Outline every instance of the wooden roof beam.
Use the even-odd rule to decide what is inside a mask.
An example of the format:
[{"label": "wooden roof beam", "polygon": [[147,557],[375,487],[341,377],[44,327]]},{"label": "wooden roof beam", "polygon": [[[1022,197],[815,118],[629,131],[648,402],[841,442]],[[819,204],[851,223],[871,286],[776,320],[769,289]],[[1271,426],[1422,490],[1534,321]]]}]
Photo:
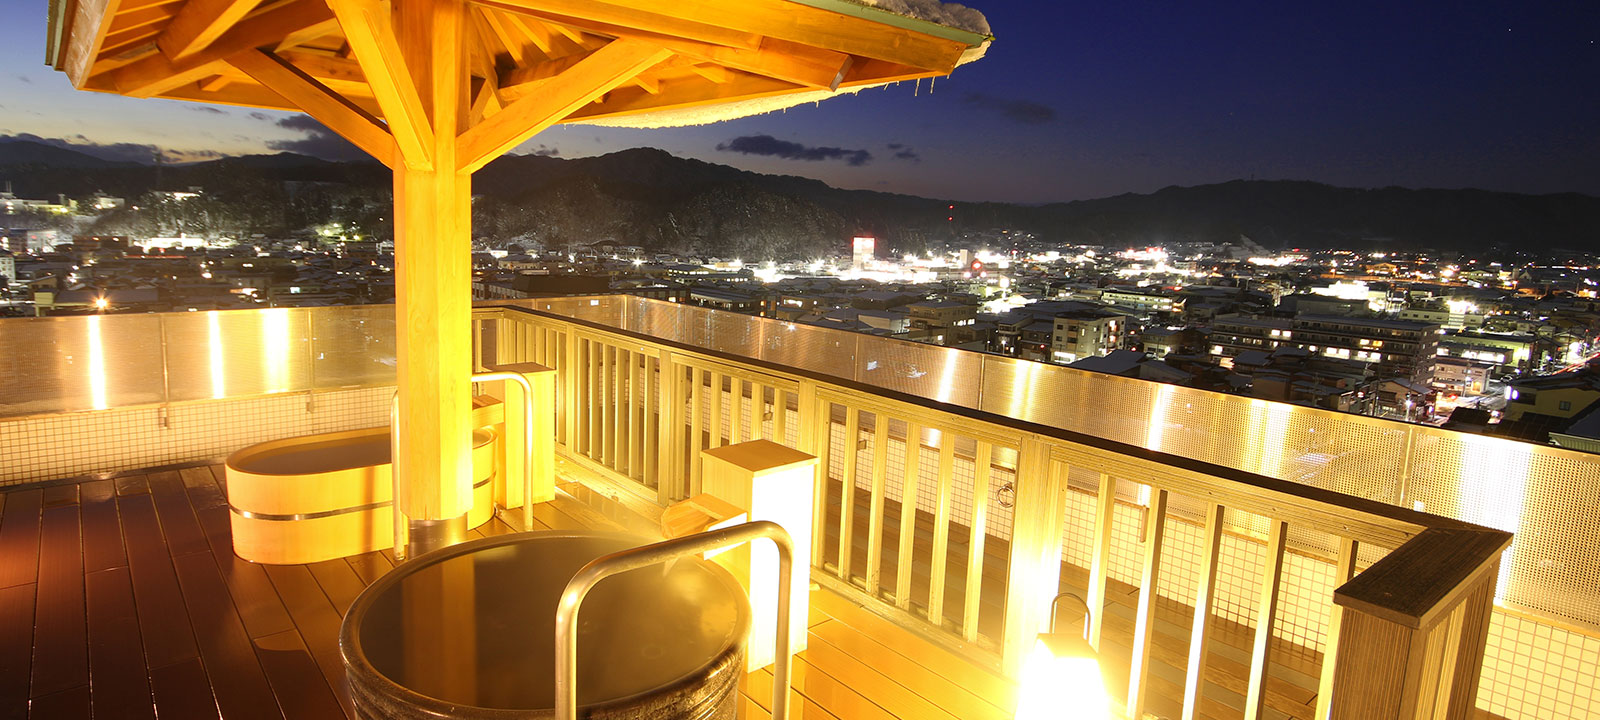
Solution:
[{"label": "wooden roof beam", "polygon": [[729,72],[726,82],[701,81],[690,78],[662,83],[660,94],[654,94],[632,87],[620,88],[610,94],[605,103],[583,107],[566,119],[578,122],[590,118],[622,116],[665,110],[675,110],[793,93],[800,88],[795,84],[762,76]]},{"label": "wooden roof beam", "polygon": [[[588,18],[539,13],[557,28],[572,28],[593,34],[635,38],[667,48],[682,56],[819,89],[836,89],[852,65],[851,55],[772,38],[746,38],[754,41],[750,47],[735,47],[665,35]],[[519,84],[514,79],[502,78],[502,86],[508,88]]]},{"label": "wooden roof beam", "polygon": [[229,56],[262,46],[274,44],[286,35],[326,21],[333,16],[322,0],[288,0],[264,10],[237,24],[203,50],[175,62],[162,53],[152,54],[130,63],[108,74],[107,86],[122,94],[137,97],[149,97],[214,75]]},{"label": "wooden roof beam", "polygon": [[671,56],[670,51],[655,45],[628,39],[618,39],[587,55],[560,74],[543,82],[539,92],[511,103],[502,110],[461,134],[458,140],[458,171],[470,173],[544,129],[564,119],[573,112]]},{"label": "wooden roof beam", "polygon": [[67,75],[74,87],[83,88],[92,73],[92,68],[101,50],[119,6],[119,0],[82,0],[72,4],[67,43],[59,59],[59,66]]},{"label": "wooden roof beam", "polygon": [[684,56],[733,69],[774,78],[814,88],[835,90],[842,81],[852,64],[852,55],[800,45],[786,41],[768,38],[763,40],[757,50],[736,49],[689,41],[667,41],[662,44]]},{"label": "wooden roof beam", "polygon": [[168,58],[175,61],[181,60],[203,50],[251,12],[261,0],[188,0],[157,39],[157,45]]},{"label": "wooden roof beam", "polygon": [[483,35],[487,31],[488,36],[494,38],[500,46],[505,48],[515,65],[524,64],[526,55],[525,45],[515,31],[507,26],[504,18],[494,11],[480,6],[477,10],[475,23],[480,25],[479,34]]},{"label": "wooden roof beam", "polygon": [[731,79],[731,75],[727,67],[713,64],[697,63],[691,63],[688,67],[693,72],[716,84],[727,84]]},{"label": "wooden roof beam", "polygon": [[729,47],[756,48],[760,39],[747,33],[728,29],[715,22],[686,21],[661,13],[658,6],[665,6],[673,3],[642,3],[640,7],[624,7],[614,4],[592,2],[588,0],[477,0],[478,4],[514,13],[530,14],[549,18],[554,22],[581,27],[578,22],[584,20],[670,37],[680,38]]},{"label": "wooden roof beam", "polygon": [[599,50],[574,54],[519,68],[501,74],[498,83],[502,96],[512,101],[525,96],[543,84],[581,63]]},{"label": "wooden roof beam", "polygon": [[229,63],[295,105],[330,129],[386,165],[393,163],[395,142],[383,123],[284,58],[261,50],[250,50],[230,58]]},{"label": "wooden roof beam", "polygon": [[393,26],[389,3],[370,0],[328,0],[371,87],[399,151],[408,167],[421,170],[432,169],[434,133],[412,75],[408,69]]},{"label": "wooden roof beam", "polygon": [[760,37],[770,37],[838,52],[947,72],[952,69],[968,46],[964,43],[863,19],[843,16],[831,11],[798,3],[778,0],[675,0],[671,2],[656,0],[513,0],[519,3],[540,6],[561,3],[581,6],[580,15],[599,19],[601,15],[626,11],[651,14],[686,23],[710,24]]}]

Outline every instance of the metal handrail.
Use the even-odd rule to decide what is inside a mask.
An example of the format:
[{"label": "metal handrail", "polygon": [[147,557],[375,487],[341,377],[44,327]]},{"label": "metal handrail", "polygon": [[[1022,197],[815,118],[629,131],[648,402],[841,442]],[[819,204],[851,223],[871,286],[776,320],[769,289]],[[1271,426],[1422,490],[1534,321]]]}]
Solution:
[{"label": "metal handrail", "polygon": [[504,371],[490,371],[473,374],[471,380],[477,382],[505,381],[518,383],[523,389],[523,432],[524,436],[523,481],[524,486],[523,503],[523,530],[533,529],[533,504],[531,500],[534,482],[533,463],[529,460],[534,448],[534,429],[533,386],[526,376],[520,373]]},{"label": "metal handrail", "polygon": [[[408,536],[406,521],[400,509],[400,473],[398,469],[399,451],[399,388],[397,387],[391,399],[391,430],[390,435],[392,496],[391,503],[394,528],[394,551],[397,559],[405,559]],[[534,443],[533,424],[534,416],[532,383],[521,373],[499,371],[474,373],[470,378],[473,383],[500,381],[517,382],[523,389],[523,415],[524,453],[531,453]],[[524,529],[531,529],[533,525],[532,493],[534,482],[533,464],[524,457],[523,468],[523,480],[524,490],[523,501]]]},{"label": "metal handrail", "polygon": [[576,672],[577,660],[577,620],[579,607],[587,593],[599,582],[609,576],[673,560],[684,556],[704,553],[743,544],[764,537],[773,541],[779,553],[779,586],[777,600],[777,630],[771,719],[787,720],[790,682],[790,610],[793,567],[792,540],[782,527],[770,521],[755,521],[735,526],[620,551],[597,558],[582,567],[564,589],[556,614],[554,720],[577,720]]}]

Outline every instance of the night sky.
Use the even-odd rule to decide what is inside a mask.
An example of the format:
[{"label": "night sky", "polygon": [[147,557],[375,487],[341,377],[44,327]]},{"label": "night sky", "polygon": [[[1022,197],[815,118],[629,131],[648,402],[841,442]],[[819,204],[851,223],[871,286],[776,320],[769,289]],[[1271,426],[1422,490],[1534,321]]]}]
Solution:
[{"label": "night sky", "polygon": [[[1600,2],[1534,3],[1247,3],[1059,2],[990,0],[972,4],[987,14],[997,39],[986,57],[933,84],[903,84],[770,115],[695,128],[633,131],[574,126],[551,129],[518,150],[579,158],[639,145],[761,172],[805,175],[836,185],[956,199],[1030,202],[1081,199],[1246,178],[1311,180],[1346,186],[1469,187],[1532,193],[1576,191],[1600,196]],[[0,132],[100,145],[96,153],[149,157],[157,146],[177,159],[288,150],[331,156],[343,150],[318,127],[290,114],[74,92],[63,75],[44,66],[45,0],[4,0],[8,20],[0,29]]]}]

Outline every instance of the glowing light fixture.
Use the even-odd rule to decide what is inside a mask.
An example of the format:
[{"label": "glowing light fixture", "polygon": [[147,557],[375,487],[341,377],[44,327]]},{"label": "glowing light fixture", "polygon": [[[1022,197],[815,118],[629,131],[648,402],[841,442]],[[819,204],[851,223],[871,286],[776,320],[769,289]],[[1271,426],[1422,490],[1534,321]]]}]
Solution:
[{"label": "glowing light fixture", "polygon": [[91,407],[96,410],[108,409],[108,398],[105,357],[101,331],[101,317],[96,315],[88,317],[88,378],[91,396]]},{"label": "glowing light fixture", "polygon": [[103,312],[109,308],[109,300],[105,297],[97,297],[94,301],[94,305],[97,311]]},{"label": "glowing light fixture", "polygon": [[220,325],[220,313],[211,310],[208,314],[208,339],[209,359],[212,388],[212,398],[219,399],[226,397],[226,390],[225,383],[226,377],[223,348],[223,337]]},{"label": "glowing light fixture", "polygon": [[[1076,720],[1112,720],[1111,705],[1096,652],[1084,637],[1082,629],[1076,633],[1056,633],[1054,626],[1054,603],[1052,603],[1051,631],[1039,634],[1034,648],[1024,662],[1020,680],[1020,693],[1014,717],[1018,720],[1035,720],[1069,718]],[[1064,593],[1056,598],[1069,597],[1078,601],[1087,627],[1088,607],[1081,599],[1070,593]]]}]

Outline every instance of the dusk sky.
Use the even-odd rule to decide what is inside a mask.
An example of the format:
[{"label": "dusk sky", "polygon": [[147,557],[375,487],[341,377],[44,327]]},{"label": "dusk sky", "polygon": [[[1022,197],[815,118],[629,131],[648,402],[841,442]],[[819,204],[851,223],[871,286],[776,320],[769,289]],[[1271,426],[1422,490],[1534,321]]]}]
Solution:
[{"label": "dusk sky", "polygon": [[[971,3],[987,15],[997,38],[987,57],[931,84],[903,84],[774,114],[695,128],[635,131],[569,126],[549,130],[521,148],[580,158],[640,145],[756,171],[810,176],[838,186],[966,200],[1034,202],[1081,199],[1246,178],[1311,180],[1346,186],[1469,187],[1532,193],[1573,191],[1600,195],[1600,2],[1530,3],[1269,3],[1037,2],[990,0]],[[4,0],[9,22],[0,27],[0,135],[28,134],[80,144],[155,146],[182,158],[290,150],[327,155],[329,146],[286,114],[163,100],[130,99],[72,90],[65,76],[44,65],[45,0]],[[148,158],[151,149],[125,146],[124,150]]]}]

